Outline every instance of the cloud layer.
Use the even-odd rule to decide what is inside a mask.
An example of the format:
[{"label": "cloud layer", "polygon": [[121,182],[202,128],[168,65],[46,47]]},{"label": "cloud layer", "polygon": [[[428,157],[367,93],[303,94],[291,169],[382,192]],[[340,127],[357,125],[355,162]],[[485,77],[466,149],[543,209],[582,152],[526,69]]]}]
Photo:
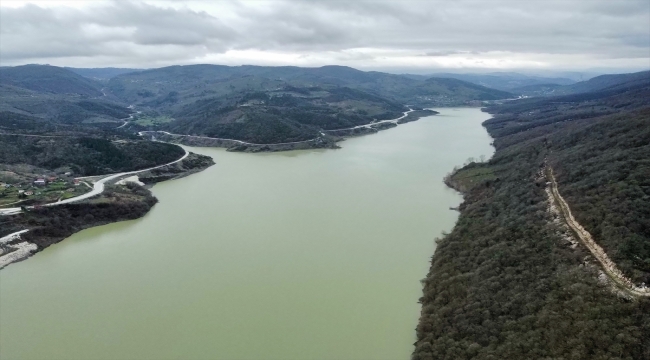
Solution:
[{"label": "cloud layer", "polygon": [[609,1],[588,0],[536,1],[335,1],[331,0],[279,1],[162,2],[129,2],[125,1],[93,2],[89,4],[49,2],[41,3],[3,2],[0,11],[0,64],[5,65],[36,63],[76,66],[114,66],[153,67],[174,64],[207,63],[317,66],[327,64],[342,64],[361,68],[394,69],[474,68],[505,69],[517,68],[548,69],[611,68],[630,69],[650,67],[650,2],[645,0]]}]

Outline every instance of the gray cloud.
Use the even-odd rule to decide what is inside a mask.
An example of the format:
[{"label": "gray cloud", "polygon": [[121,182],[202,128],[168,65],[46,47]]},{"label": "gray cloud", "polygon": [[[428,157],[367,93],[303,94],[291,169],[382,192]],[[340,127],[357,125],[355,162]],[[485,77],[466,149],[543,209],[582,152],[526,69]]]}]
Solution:
[{"label": "gray cloud", "polygon": [[400,67],[445,66],[441,59],[458,59],[465,66],[545,66],[553,68],[573,68],[579,60],[587,67],[610,66],[629,67],[650,66],[650,3],[645,0],[615,1],[517,1],[503,0],[481,1],[337,1],[327,0],[297,1],[280,0],[271,2],[137,2],[117,1],[77,8],[26,6],[16,8],[0,7],[0,61],[4,65],[31,62],[48,62],[60,65],[91,66],[134,66],[147,67],[181,63],[193,63],[213,59],[225,62],[269,63],[271,57],[277,63],[305,65],[331,62],[360,67]]}]

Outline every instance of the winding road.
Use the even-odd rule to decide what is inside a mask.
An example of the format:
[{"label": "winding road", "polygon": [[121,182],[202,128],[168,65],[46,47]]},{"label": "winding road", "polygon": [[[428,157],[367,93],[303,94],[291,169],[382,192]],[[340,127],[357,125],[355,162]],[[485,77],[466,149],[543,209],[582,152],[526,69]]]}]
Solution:
[{"label": "winding road", "polygon": [[[133,119],[135,115],[137,115],[141,113],[141,111],[136,111],[136,112],[129,115],[129,117],[121,119],[119,119],[125,122],[121,125],[115,128],[116,129],[117,129],[121,128],[125,126],[130,122],[128,121]],[[131,105],[127,108],[133,109],[133,105]]]},{"label": "winding road", "polygon": [[384,123],[392,123],[397,124],[399,120],[403,119],[407,117],[409,113],[413,112],[414,110],[409,108],[409,110],[402,113],[404,114],[400,117],[395,119],[384,120],[367,124],[355,126],[355,127],[339,129],[327,130],[324,131],[330,131],[332,132],[337,131],[350,130],[362,128],[370,128],[373,126],[378,125]]},{"label": "winding road", "polygon": [[[118,173],[109,175],[95,182],[91,191],[87,193],[71,198],[55,202],[42,205],[40,206],[54,206],[76,202],[87,199],[100,194],[104,191],[105,183],[122,176],[131,175],[167,166],[182,161],[190,154],[185,148],[185,154],[180,158],[172,162],[147,169]],[[285,145],[309,142],[319,139],[317,138],[302,141],[270,144],[258,144],[232,139],[214,138],[202,136],[187,135],[175,134],[164,131],[142,131],[137,134],[141,136],[148,133],[161,133],[172,136],[180,136],[229,141],[245,145],[253,145],[257,146],[272,145]],[[347,130],[373,126],[384,123],[396,123],[407,116],[411,112],[415,110],[410,109],[405,111],[401,117],[395,119],[385,120],[368,124],[356,126],[351,128],[332,130],[330,131]],[[0,215],[13,215],[22,212],[20,207],[0,209]],[[140,112],[136,112],[126,119],[134,118],[132,116]],[[94,178],[93,177],[81,177],[76,179]],[[119,128],[127,124],[126,120]],[[319,134],[324,135],[322,131]],[[22,135],[26,137],[31,135]]]},{"label": "winding road", "polygon": [[142,136],[149,133],[160,133],[171,136],[187,137],[194,138],[201,138],[205,139],[225,141],[229,141],[244,145],[263,146],[279,145],[283,145],[303,143],[309,142],[319,139],[315,138],[312,139],[294,142],[277,143],[267,144],[263,144],[251,143],[239,140],[223,138],[218,138],[202,136],[192,135],[187,135],[170,133],[165,131],[140,131],[137,135]]},{"label": "winding road", "polygon": [[[100,194],[104,191],[106,183],[122,176],[135,174],[160,168],[177,163],[185,159],[190,154],[184,147],[185,154],[180,158],[172,162],[150,168],[107,175],[94,183],[93,188],[90,192],[71,198],[55,202],[42,205],[40,206],[54,206],[76,202],[87,199]],[[0,215],[13,215],[21,212],[21,208],[19,207],[12,208],[0,209]],[[82,179],[91,178],[96,176],[90,177],[81,177],[76,179]]]},{"label": "winding road", "polygon": [[[243,145],[258,146],[270,146],[287,145],[311,142],[320,138],[318,137],[307,140],[293,142],[277,143],[264,144],[252,143],[234,139],[220,138],[192,135],[176,134],[165,131],[141,131],[137,134],[142,137],[146,134],[152,134],[159,133],[171,136],[208,139],[210,140],[229,141]],[[331,132],[361,128],[365,127],[369,128],[376,125],[384,123],[392,123],[397,124],[399,120],[407,117],[409,113],[415,110],[410,109],[403,113],[403,115],[395,119],[385,120],[357,126],[349,128],[330,130],[324,130],[320,131],[320,136],[325,136],[325,132],[331,131]]]}]

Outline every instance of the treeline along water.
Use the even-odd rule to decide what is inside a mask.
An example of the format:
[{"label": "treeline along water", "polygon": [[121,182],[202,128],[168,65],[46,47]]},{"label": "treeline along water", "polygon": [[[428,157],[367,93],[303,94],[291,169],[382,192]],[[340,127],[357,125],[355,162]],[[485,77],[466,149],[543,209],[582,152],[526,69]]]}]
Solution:
[{"label": "treeline along water", "polygon": [[0,271],[0,357],[8,359],[165,359],[170,358],[285,359],[289,358],[406,359],[411,355],[419,312],[420,280],[426,275],[436,236],[451,229],[458,214],[448,209],[459,204],[461,197],[442,183],[444,175],[470,157],[492,154],[490,139],[480,123],[490,116],[475,109],[440,109],[441,114],[372,135],[346,140],[341,149],[262,154],[229,153],[221,149],[195,148],[191,150],[212,156],[218,164],[188,178],[157,184],[152,190],[160,201],[145,218],[85,230],[27,260]]}]

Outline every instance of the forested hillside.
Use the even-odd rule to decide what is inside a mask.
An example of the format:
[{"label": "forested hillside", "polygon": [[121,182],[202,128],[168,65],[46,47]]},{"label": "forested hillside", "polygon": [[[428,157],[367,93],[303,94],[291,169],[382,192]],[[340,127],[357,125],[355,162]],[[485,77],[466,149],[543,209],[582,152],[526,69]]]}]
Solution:
[{"label": "forested hillside", "polygon": [[588,80],[568,85],[546,84],[533,84],[512,89],[511,91],[519,95],[536,96],[554,96],[595,92],[607,89],[612,89],[618,86],[632,86],[645,83],[650,76],[650,71],[643,71],[641,72],[622,74],[610,74],[598,76]]},{"label": "forested hillside", "polygon": [[[47,65],[27,65],[23,66],[0,68],[0,127],[8,131],[33,129],[36,123],[40,126],[51,129],[59,124],[92,127],[116,127],[123,122],[119,119],[127,118],[132,112],[121,102],[105,95],[101,90],[101,84],[81,76],[66,69]],[[17,118],[17,122],[10,121]]]},{"label": "forested hillside", "polygon": [[4,85],[10,85],[39,92],[61,94],[74,94],[88,96],[101,96],[100,85],[97,83],[65,69],[58,67],[46,65],[25,65],[13,67],[4,67],[0,68],[0,83]]},{"label": "forested hillside", "polygon": [[109,90],[128,103],[147,103],[153,101],[169,102],[168,95],[176,96],[178,101],[216,97],[243,90],[256,91],[267,91],[286,86],[306,87],[321,86],[332,86],[352,88],[404,103],[421,106],[446,105],[460,105],[472,100],[510,98],[513,94],[458,80],[451,82],[447,79],[436,78],[422,79],[378,72],[366,72],[343,66],[326,66],[318,68],[245,66],[230,67],[219,65],[191,65],[187,66],[175,66],[121,75],[110,79]]},{"label": "forested hillside", "polygon": [[[71,130],[92,132],[119,128],[132,133],[142,130],[164,130],[182,134],[226,138],[261,144],[293,142],[313,139],[326,130],[343,129],[401,116],[407,107],[463,105],[475,101],[511,98],[512,94],[455,79],[443,78],[420,78],[376,72],[366,72],[343,66],[325,66],[320,68],[204,65],[173,66],[147,70],[106,68],[102,69],[85,69],[63,68],[45,65],[26,65],[2,68],[0,74],[0,130],[9,133]],[[131,120],[127,127],[122,128],[126,119]]]},{"label": "forested hillside", "polygon": [[438,73],[431,75],[435,77],[452,78],[496,89],[511,92],[515,89],[529,86],[550,85],[570,85],[576,82],[568,78],[556,77],[546,77],[527,75],[511,72],[494,72],[496,73],[478,74]]},{"label": "forested hillside", "polygon": [[72,68],[66,67],[65,69],[69,70],[75,73],[90,79],[97,80],[106,81],[109,79],[118,75],[139,71],[142,71],[142,69],[125,68],[116,68],[112,67],[104,68]]},{"label": "forested hillside", "polygon": [[111,141],[99,138],[81,137],[47,137],[0,135],[0,169],[4,163],[9,165],[26,164],[49,170],[69,169],[79,176],[97,175],[142,169],[171,162],[179,158],[185,153],[183,149],[176,145],[146,141]]},{"label": "forested hillside", "polygon": [[424,286],[414,359],[527,359],[531,358],[578,359],[650,359],[650,301],[646,298],[631,299],[615,293],[607,282],[599,280],[598,264],[581,244],[574,246],[566,238],[547,210],[546,181],[538,175],[546,160],[556,173],[560,191],[568,202],[576,218],[593,236],[628,277],[638,284],[650,280],[650,127],[650,83],[641,81],[594,92],[557,98],[516,101],[487,109],[496,116],[484,124],[495,140],[496,153],[488,163],[470,165],[451,176],[447,181],[466,191],[458,222],[451,233],[440,239]]},{"label": "forested hillside", "polygon": [[236,94],[232,94],[229,99],[217,99],[198,101],[194,104],[186,106],[173,115],[178,120],[163,127],[175,133],[199,135],[221,138],[237,139],[260,144],[307,140],[318,136],[322,130],[330,130],[353,127],[375,121],[397,118],[408,109],[400,104],[377,96],[349,88],[329,87],[317,87],[307,88],[285,87],[273,91]]}]

